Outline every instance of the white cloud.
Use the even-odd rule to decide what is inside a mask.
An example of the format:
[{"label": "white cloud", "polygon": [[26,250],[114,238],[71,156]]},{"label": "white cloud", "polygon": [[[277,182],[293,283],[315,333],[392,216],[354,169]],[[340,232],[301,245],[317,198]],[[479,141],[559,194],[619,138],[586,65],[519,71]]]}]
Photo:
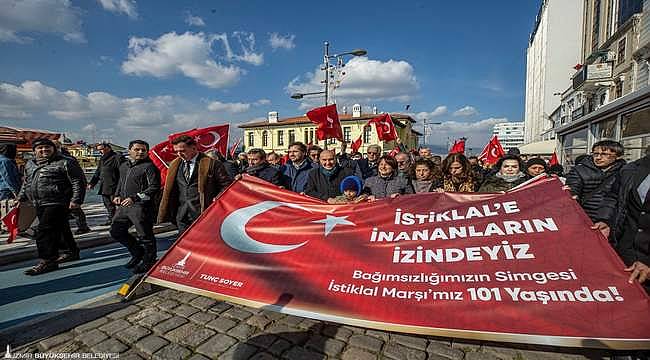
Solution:
[{"label": "white cloud", "polygon": [[[419,87],[413,68],[408,62],[391,60],[384,62],[376,60],[371,60],[366,57],[355,57],[350,60],[341,71],[339,87],[330,94],[340,104],[369,103],[381,100],[406,102],[414,96]],[[286,89],[288,94],[322,91],[324,86],[320,83],[324,74],[318,67],[313,73],[309,73],[304,76],[304,80],[297,76],[287,85]],[[307,108],[322,103],[322,99],[305,97],[302,101],[301,108]]]},{"label": "white cloud", "polygon": [[[154,143],[166,138],[169,134],[197,127],[203,127],[231,121],[235,115],[220,117],[218,113],[208,110],[204,104],[193,102],[174,96],[167,95],[148,97],[121,98],[106,92],[99,91],[91,92],[85,95],[73,90],[62,91],[37,81],[26,81],[21,84],[0,83],[0,123],[33,128],[55,129],[80,136],[83,135],[90,140],[97,135],[105,139],[113,138],[118,143],[123,144],[134,138],[141,138]],[[226,104],[225,109],[233,110],[244,118],[251,119],[247,115],[239,111],[244,108],[251,108],[252,104],[240,103]],[[233,121],[233,132],[237,130]]]},{"label": "white cloud", "polygon": [[453,116],[457,117],[461,117],[462,116],[467,117],[477,115],[479,114],[477,110],[474,107],[470,106],[466,106],[462,108],[457,110],[453,113]]},{"label": "white cloud", "polygon": [[135,0],[98,0],[104,9],[116,13],[122,13],[126,14],[129,18],[134,19],[138,17]]},{"label": "white cloud", "polygon": [[[438,125],[428,125],[429,130],[426,143],[440,145],[446,145],[456,139],[463,137],[467,137],[467,146],[473,148],[472,153],[479,153],[492,136],[493,128],[495,124],[510,121],[506,118],[496,118],[492,117],[473,122],[451,121],[445,121]],[[422,133],[422,124],[420,122],[415,128]]]},{"label": "white cloud", "polygon": [[215,62],[212,58],[212,45],[215,40],[219,40],[219,36],[206,36],[203,32],[178,34],[172,32],[163,35],[157,39],[142,38],[132,37],[129,41],[129,51],[128,58],[122,65],[122,71],[127,74],[131,74],[140,76],[149,75],[161,78],[180,73],[203,85],[213,88],[222,88],[234,85],[245,71],[235,65],[225,65]]},{"label": "white cloud", "polygon": [[424,119],[430,119],[448,114],[448,110],[447,106],[438,106],[431,112],[420,112],[415,115],[417,119],[421,120]]},{"label": "white cloud", "polygon": [[188,25],[193,26],[205,26],[205,22],[204,21],[201,17],[195,16],[188,12],[186,15],[185,21]]},{"label": "white cloud", "polygon": [[249,63],[257,66],[262,65],[264,61],[262,53],[255,52],[255,37],[253,33],[245,32],[241,31],[237,31],[233,33],[233,37],[237,39],[240,48],[243,54],[239,55],[234,55],[233,59]]},{"label": "white cloud", "polygon": [[226,103],[218,101],[213,101],[208,104],[207,109],[211,111],[218,112],[239,113],[243,113],[248,111],[254,106],[258,106],[267,105],[271,104],[271,101],[267,99],[260,99],[252,103],[235,102],[233,103]]},{"label": "white cloud", "polygon": [[218,101],[214,101],[207,105],[208,110],[216,112],[220,112],[239,113],[245,112],[249,110],[252,104],[239,102],[237,103],[223,103]]},{"label": "white cloud", "polygon": [[289,50],[295,48],[295,35],[292,34],[284,36],[274,32],[270,34],[269,43],[273,50],[282,49]]},{"label": "white cloud", "polygon": [[271,104],[271,100],[267,99],[260,99],[255,102],[256,105],[269,105]]},{"label": "white cloud", "polygon": [[2,10],[0,14],[0,42],[10,42],[25,43],[32,42],[32,38],[24,34],[34,32],[56,34],[61,35],[64,40],[75,43],[85,43],[86,39],[81,29],[81,9],[73,6],[69,0],[53,0],[43,1],[35,0],[13,1],[4,0],[0,4]]}]

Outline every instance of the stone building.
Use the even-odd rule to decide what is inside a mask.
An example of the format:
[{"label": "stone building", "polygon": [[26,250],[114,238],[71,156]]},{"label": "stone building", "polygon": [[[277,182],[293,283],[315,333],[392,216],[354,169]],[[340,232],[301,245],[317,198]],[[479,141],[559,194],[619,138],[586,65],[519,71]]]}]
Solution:
[{"label": "stone building", "polygon": [[649,77],[650,41],[650,0],[584,0],[582,52],[582,62],[573,76],[573,85],[562,93],[562,100],[555,120],[554,129],[557,135],[563,164],[571,166],[578,155],[588,153],[595,142],[605,139],[612,139],[622,142],[626,149],[626,160],[635,160],[645,155],[645,149],[650,143],[650,96]]},{"label": "stone building", "polygon": [[[253,148],[261,148],[268,152],[273,151],[284,154],[288,149],[289,144],[296,141],[325,147],[325,141],[317,141],[316,136],[316,125],[305,116],[292,117],[280,119],[277,112],[269,112],[267,120],[246,123],[238,126],[244,131],[243,144],[244,151]],[[372,114],[362,114],[360,105],[354,104],[352,114],[348,114],[344,111],[339,117],[342,127],[344,140],[350,143],[362,136],[362,145],[359,151],[365,153],[368,144],[379,144],[385,152],[393,150],[396,145],[394,141],[384,143],[378,140],[374,126],[363,127],[369,120],[379,115],[375,109]],[[418,136],[422,135],[413,129],[414,120],[410,115],[390,113],[399,136],[408,149],[414,149],[418,147]],[[341,144],[336,139],[327,139],[327,148],[339,150]]]}]

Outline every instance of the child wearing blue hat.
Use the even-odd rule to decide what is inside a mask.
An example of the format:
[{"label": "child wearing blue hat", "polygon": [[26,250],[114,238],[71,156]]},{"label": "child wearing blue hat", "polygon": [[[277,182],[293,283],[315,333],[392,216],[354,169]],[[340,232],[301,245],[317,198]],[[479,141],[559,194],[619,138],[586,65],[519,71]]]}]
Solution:
[{"label": "child wearing blue hat", "polygon": [[346,204],[357,203],[366,200],[368,196],[367,194],[361,194],[362,186],[361,180],[358,176],[350,175],[343,179],[340,185],[340,190],[342,194],[332,199],[328,199],[328,203],[333,204]]}]

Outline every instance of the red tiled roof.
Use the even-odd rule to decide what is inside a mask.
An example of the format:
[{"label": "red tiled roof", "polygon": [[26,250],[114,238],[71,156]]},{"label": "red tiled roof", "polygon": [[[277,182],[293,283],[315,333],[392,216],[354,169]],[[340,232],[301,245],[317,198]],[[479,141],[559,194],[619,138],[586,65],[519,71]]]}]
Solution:
[{"label": "red tiled roof", "polygon": [[[309,119],[305,116],[297,116],[299,117],[294,117],[279,119],[277,123],[269,123],[268,120],[245,123],[238,126],[240,128],[244,129],[265,126],[279,126],[311,123]],[[339,114],[339,119],[343,122],[350,121],[369,120],[378,116],[377,114],[363,114],[359,117],[354,117],[350,114]],[[396,113],[390,114],[393,119],[400,120],[407,120],[414,124],[415,120],[408,115]],[[396,125],[403,127],[398,121]]]}]

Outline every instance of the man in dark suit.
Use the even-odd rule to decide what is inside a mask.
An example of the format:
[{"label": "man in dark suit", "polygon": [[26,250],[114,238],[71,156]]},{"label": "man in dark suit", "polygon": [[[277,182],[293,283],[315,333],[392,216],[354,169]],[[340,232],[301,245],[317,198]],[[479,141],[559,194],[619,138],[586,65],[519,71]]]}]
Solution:
[{"label": "man in dark suit", "polygon": [[381,154],[381,148],[377,145],[374,144],[367,147],[367,157],[358,161],[358,165],[360,169],[362,176],[363,180],[367,179],[373,176],[378,176],[378,161]]},{"label": "man in dark suit", "polygon": [[194,138],[186,135],[182,135],[172,140],[172,144],[179,157],[171,162],[168,171],[165,186],[158,213],[158,222],[170,221],[176,224],[181,235],[212,202],[216,196],[230,184],[231,180],[222,163],[198,151]]},{"label": "man in dark suit", "polygon": [[[266,154],[263,149],[256,148],[248,150],[248,154],[249,166],[246,168],[245,173],[259,178],[278,186],[282,186],[280,171],[268,163]],[[241,178],[240,174],[236,179]]]},{"label": "man in dark suit", "polygon": [[88,189],[92,189],[99,183],[98,194],[102,196],[103,203],[107,210],[108,214],[108,220],[101,225],[110,225],[116,209],[116,205],[111,201],[119,180],[119,170],[120,166],[125,159],[119,154],[113,151],[111,145],[107,143],[100,143],[95,147],[102,155],[98,163],[97,168],[93,176],[88,185]]}]

